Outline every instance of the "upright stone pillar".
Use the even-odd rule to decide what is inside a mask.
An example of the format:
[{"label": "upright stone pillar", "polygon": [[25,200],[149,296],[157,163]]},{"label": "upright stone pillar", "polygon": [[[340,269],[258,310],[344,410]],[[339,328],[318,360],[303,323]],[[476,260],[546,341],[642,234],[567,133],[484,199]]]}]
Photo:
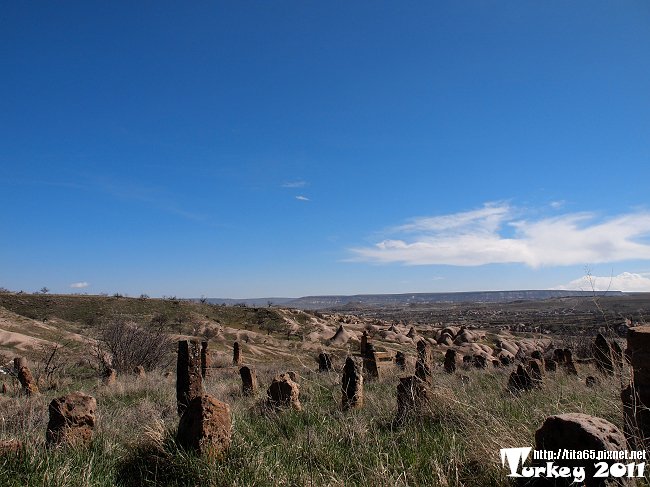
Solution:
[{"label": "upright stone pillar", "polygon": [[416,364],[415,376],[421,380],[428,381],[432,374],[432,364],[433,362],[432,353],[429,345],[423,338],[417,342],[417,352],[418,356]]},{"label": "upright stone pillar", "polygon": [[203,395],[203,388],[201,370],[201,356],[200,345],[198,341],[179,340],[178,345],[177,372],[177,406],[178,414],[181,416],[193,398]]},{"label": "upright stone pillar", "polygon": [[342,389],[342,409],[344,410],[361,408],[363,405],[363,385],[362,364],[356,361],[352,357],[348,357],[346,360],[343,372],[341,387]]},{"label": "upright stone pillar", "polygon": [[201,341],[201,376],[205,379],[208,374],[208,369],[211,365],[210,360],[208,346],[208,341]]},{"label": "upright stone pillar", "polygon": [[242,361],[242,356],[239,343],[235,342],[233,346],[233,366],[237,366],[241,365]]},{"label": "upright stone pillar", "polygon": [[625,422],[625,435],[630,443],[640,449],[647,448],[650,442],[650,326],[639,326],[629,329],[627,336],[627,345],[626,356],[632,366],[632,382],[622,392],[623,409]]},{"label": "upright stone pillar", "polygon": [[251,396],[255,394],[258,388],[258,384],[255,370],[250,368],[246,366],[240,367],[240,374],[242,381],[242,394],[245,396]]}]

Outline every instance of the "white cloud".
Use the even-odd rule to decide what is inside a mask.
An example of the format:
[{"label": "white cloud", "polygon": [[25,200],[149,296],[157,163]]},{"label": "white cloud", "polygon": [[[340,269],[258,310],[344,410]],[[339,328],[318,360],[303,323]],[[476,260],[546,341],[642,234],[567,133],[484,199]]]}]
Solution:
[{"label": "white cloud", "polygon": [[295,181],[289,181],[282,184],[283,189],[284,188],[302,188],[306,186],[307,186],[307,182],[303,180],[297,180]]},{"label": "white cloud", "polygon": [[558,209],[562,208],[565,204],[565,201],[563,200],[559,200],[555,201],[550,202],[550,206],[554,209]]},{"label": "white cloud", "polygon": [[302,195],[297,195],[299,196],[295,196],[295,199],[302,201],[309,201],[311,200],[307,197]]},{"label": "white cloud", "polygon": [[624,272],[616,276],[587,276],[587,275],[563,285],[558,286],[552,289],[570,290],[599,291],[605,291],[609,290],[613,291],[636,292],[650,292],[650,278],[637,273]]},{"label": "white cloud", "polygon": [[89,283],[84,281],[85,282],[77,282],[70,284],[70,286],[68,287],[75,289],[80,289],[85,288],[89,286]]},{"label": "white cloud", "polygon": [[[531,267],[591,264],[630,260],[650,260],[650,245],[641,240],[650,236],[650,212],[642,211],[618,215],[607,219],[599,219],[593,213],[571,213],[549,218],[533,220],[521,219],[521,213],[505,203],[487,203],[481,209],[447,215],[414,219],[391,230],[398,238],[381,240],[372,246],[351,249],[355,260],[385,263],[398,262],[408,265],[435,265],[474,266],[498,263],[522,263]],[[412,238],[407,239],[407,235],[416,233]],[[510,230],[507,237],[504,229]]]}]

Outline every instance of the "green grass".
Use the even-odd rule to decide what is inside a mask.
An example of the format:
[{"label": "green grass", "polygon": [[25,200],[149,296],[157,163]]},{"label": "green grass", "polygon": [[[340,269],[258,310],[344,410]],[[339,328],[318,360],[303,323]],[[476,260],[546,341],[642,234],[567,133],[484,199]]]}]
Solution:
[{"label": "green grass", "polygon": [[0,458],[0,485],[123,486],[150,485],[188,486],[345,485],[392,485],[510,486],[499,461],[499,447],[534,446],[534,432],[549,414],[581,412],[602,417],[621,427],[622,421],[618,379],[604,379],[602,385],[591,390],[580,381],[561,372],[549,376],[543,388],[515,397],[505,390],[509,370],[461,370],[471,379],[464,385],[458,374],[450,375],[438,371],[433,379],[433,401],[424,415],[412,417],[399,427],[395,425],[397,374],[365,384],[365,408],[353,412],[341,412],[338,373],[324,374],[300,369],[302,412],[265,413],[261,407],[269,380],[280,368],[276,366],[257,369],[261,389],[253,399],[239,395],[240,382],[236,369],[220,369],[205,383],[208,392],[231,405],[233,420],[232,445],[225,459],[213,464],[178,448],[174,440],[177,423],[174,380],[154,373],[143,379],[122,376],[114,388],[86,382],[84,390],[97,398],[99,415],[95,439],[90,449],[45,449],[44,440],[48,400],[82,385],[68,380],[60,391],[33,398],[9,397],[0,398],[0,439],[19,438],[26,442],[23,456]]}]

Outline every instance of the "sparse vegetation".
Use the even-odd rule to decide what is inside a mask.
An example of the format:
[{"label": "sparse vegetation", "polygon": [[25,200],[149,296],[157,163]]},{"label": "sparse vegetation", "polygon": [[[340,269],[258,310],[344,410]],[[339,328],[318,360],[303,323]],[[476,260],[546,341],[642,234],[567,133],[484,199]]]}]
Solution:
[{"label": "sparse vegetation", "polygon": [[130,373],[138,366],[142,366],[146,370],[151,370],[168,366],[174,358],[171,352],[174,348],[174,339],[160,328],[145,328],[131,322],[119,320],[108,324],[101,329],[96,354],[103,368],[111,367],[122,373]]}]

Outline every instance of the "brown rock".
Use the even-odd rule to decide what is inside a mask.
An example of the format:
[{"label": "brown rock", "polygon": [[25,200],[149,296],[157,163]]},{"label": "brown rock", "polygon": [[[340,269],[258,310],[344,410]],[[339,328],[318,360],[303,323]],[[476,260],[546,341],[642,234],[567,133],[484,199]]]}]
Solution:
[{"label": "brown rock", "polygon": [[473,364],[475,368],[486,369],[487,367],[487,360],[485,356],[476,354],[472,356],[472,364]]},{"label": "brown rock", "polygon": [[222,458],[230,447],[232,425],[230,407],[206,393],[192,399],[180,419],[177,435],[177,442],[182,447],[196,452],[200,455],[212,460],[216,460]]},{"label": "brown rock", "polygon": [[181,416],[193,398],[203,396],[203,388],[201,372],[200,346],[198,341],[179,340],[178,345],[177,368],[177,380],[176,389],[178,414]]},{"label": "brown rock", "polygon": [[300,388],[298,383],[294,382],[289,376],[288,374],[282,374],[275,377],[272,382],[267,391],[268,398],[267,403],[270,408],[275,410],[288,408],[292,408],[298,410],[302,410],[302,406],[299,399]]},{"label": "brown rock", "polygon": [[595,387],[600,384],[600,382],[598,378],[593,376],[587,376],[585,379],[585,383],[587,387]]},{"label": "brown rock", "polygon": [[368,344],[368,349],[366,354],[363,358],[363,368],[366,379],[371,380],[376,379],[380,379],[384,372],[385,372],[389,369],[394,367],[394,358],[392,352],[381,352],[375,351],[371,344]]},{"label": "brown rock", "polygon": [[627,345],[626,356],[629,361],[633,371],[634,383],[638,386],[640,385],[645,387],[650,386],[650,326],[637,326],[629,329],[627,337]]},{"label": "brown rock", "polygon": [[513,364],[515,361],[515,355],[508,351],[508,350],[503,349],[498,353],[497,357],[502,365],[507,366]]},{"label": "brown rock", "polygon": [[102,380],[104,385],[108,386],[112,386],[116,383],[117,375],[117,371],[113,368],[106,368],[103,375]]},{"label": "brown rock", "polygon": [[632,367],[632,383],[621,392],[625,424],[625,433],[629,441],[638,448],[647,447],[650,441],[650,325],[630,328],[627,335],[627,345],[626,356]]},{"label": "brown rock", "polygon": [[565,370],[568,375],[578,376],[577,369],[573,360],[572,350],[568,349],[564,349],[563,358],[563,365]]},{"label": "brown rock", "polygon": [[48,445],[68,445],[73,446],[80,445],[85,446],[89,445],[92,439],[93,429],[95,425],[97,404],[95,398],[80,392],[74,392],[53,400],[49,405],[49,421],[47,426],[46,441]]},{"label": "brown rock", "polygon": [[513,392],[523,391],[532,389],[534,386],[532,379],[530,375],[524,368],[522,365],[519,365],[516,371],[512,372],[509,378],[508,385],[508,389]]},{"label": "brown rock", "polygon": [[448,373],[452,373],[456,371],[457,354],[456,350],[450,348],[446,352],[444,362],[444,370]]},{"label": "brown rock", "polygon": [[351,357],[347,357],[344,367],[341,385],[342,393],[342,409],[344,410],[361,408],[363,405],[364,396],[363,391],[363,385],[362,364],[358,362]]},{"label": "brown rock", "polygon": [[300,383],[300,376],[298,372],[294,371],[289,371],[285,374],[288,375],[291,380],[297,383]]},{"label": "brown rock", "polygon": [[[613,450],[620,451],[628,449],[625,438],[618,428],[604,419],[579,413],[570,413],[548,417],[535,434],[536,450],[558,451],[564,450],[592,450],[596,451]],[[593,478],[596,472],[595,461],[590,459],[580,460],[570,460],[556,459],[553,463],[559,467],[584,467],[585,473],[585,487],[600,486],[623,486],[634,485],[633,479],[621,478]],[[533,461],[533,466],[545,465],[545,460]],[[617,460],[606,460],[610,465],[619,461]],[[557,485],[569,485],[570,479],[564,484],[557,483]]]},{"label": "brown rock", "polygon": [[368,334],[366,330],[364,330],[360,341],[360,352],[362,356],[366,354],[367,352],[368,338]]},{"label": "brown rock", "polygon": [[549,359],[545,360],[545,370],[548,372],[555,372],[557,369],[557,362],[553,359]]},{"label": "brown rock", "polygon": [[397,415],[396,419],[397,423],[403,422],[408,416],[421,414],[428,405],[431,398],[431,394],[426,382],[415,376],[402,377],[397,387]]},{"label": "brown rock", "polygon": [[242,356],[239,343],[235,342],[233,346],[233,366],[237,366],[241,365],[242,361]]},{"label": "brown rock", "polygon": [[418,356],[415,369],[415,376],[424,381],[430,380],[432,373],[432,369],[433,359],[431,349],[428,343],[423,338],[417,342],[417,354]]},{"label": "brown rock", "polygon": [[2,394],[7,394],[8,390],[6,383],[4,383],[2,384],[2,388],[1,390]]},{"label": "brown rock", "polygon": [[202,378],[206,378],[208,374],[209,367],[211,367],[211,363],[209,354],[208,345],[209,347],[208,341],[201,341],[201,372]]},{"label": "brown rock", "polygon": [[255,370],[250,368],[246,366],[242,366],[239,371],[242,381],[242,394],[245,396],[251,396],[256,393],[258,388],[258,384]]},{"label": "brown rock", "polygon": [[609,344],[602,334],[598,333],[593,345],[593,352],[596,363],[596,365],[600,372],[611,375],[614,372],[612,356],[612,352]]},{"label": "brown rock", "polygon": [[541,387],[544,377],[544,370],[543,366],[538,359],[533,359],[529,361],[529,372],[533,385],[537,387]]},{"label": "brown rock", "polygon": [[330,355],[324,352],[321,352],[318,357],[319,367],[319,371],[322,372],[328,372],[332,370],[332,364]]},{"label": "brown rock", "polygon": [[14,360],[14,370],[17,374],[22,367],[26,367],[28,366],[27,359],[24,357],[15,357]]},{"label": "brown rock", "polygon": [[39,394],[39,389],[36,382],[31,373],[30,369],[26,366],[22,366],[18,371],[18,379],[20,382],[24,393],[29,396]]}]

